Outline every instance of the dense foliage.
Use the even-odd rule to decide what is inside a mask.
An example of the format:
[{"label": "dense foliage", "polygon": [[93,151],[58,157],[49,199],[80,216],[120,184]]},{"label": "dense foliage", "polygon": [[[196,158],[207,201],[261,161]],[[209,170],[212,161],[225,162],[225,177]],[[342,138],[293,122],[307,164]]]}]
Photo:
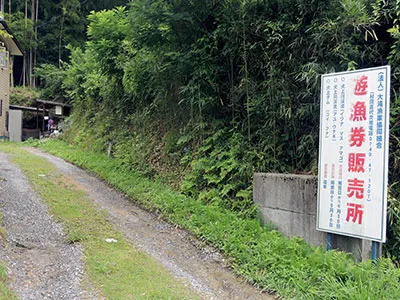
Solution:
[{"label": "dense foliage", "polygon": [[[188,230],[205,242],[223,250],[233,270],[261,289],[276,293],[285,299],[388,299],[400,299],[400,271],[390,259],[382,258],[375,262],[370,260],[362,263],[356,263],[347,253],[336,251],[325,251],[324,247],[313,248],[299,238],[288,239],[275,230],[261,224],[259,220],[240,217],[235,213],[215,205],[206,205],[192,198],[175,191],[156,180],[149,179],[121,164],[120,159],[109,159],[106,155],[83,150],[56,140],[34,142],[35,145],[91,171],[148,209],[158,211],[162,217],[170,222]],[[114,272],[106,277],[113,278]],[[33,176],[38,173],[32,172]]]},{"label": "dense foliage", "polygon": [[[102,9],[110,9],[117,5],[123,5],[129,1],[123,0],[115,0],[111,1],[99,0],[89,0],[85,1],[77,0],[60,0],[56,1],[48,0],[31,0],[27,1],[23,0],[4,0],[5,14],[5,19],[24,50],[28,51],[30,47],[30,43],[34,43],[39,50],[39,63],[49,63],[58,64],[59,54],[59,50],[61,50],[61,60],[67,60],[68,56],[68,51],[64,48],[69,44],[80,47],[86,40],[86,27],[88,23],[86,16],[92,11],[98,11]],[[32,13],[36,8],[38,4],[38,14],[37,18],[31,18]]]},{"label": "dense foliage", "polygon": [[[35,87],[37,83],[37,75],[35,72],[36,67],[41,64],[52,64],[60,66],[62,62],[68,59],[69,52],[66,46],[70,44],[76,47],[81,45],[87,40],[86,29],[88,21],[86,17],[92,10],[98,10],[108,8],[127,3],[127,0],[100,1],[90,0],[59,0],[55,1],[47,0],[7,0],[1,2],[3,11],[1,15],[8,24],[12,31],[14,36],[18,41],[24,53],[24,57],[17,57],[14,66],[14,81],[16,85],[21,85]],[[44,84],[39,82],[39,85]]]},{"label": "dense foliage", "polygon": [[388,248],[394,256],[400,257],[399,183],[400,133],[399,85],[400,35],[399,29],[400,1],[362,0],[312,0],[226,0],[222,1],[136,0],[129,6],[89,14],[88,41],[83,49],[73,48],[70,63],[62,70],[63,88],[75,106],[72,129],[67,137],[72,141],[99,151],[105,151],[111,142],[114,156],[127,165],[152,175],[171,171],[177,178],[186,173],[181,189],[186,193],[251,216],[251,178],[254,171],[298,172],[315,173],[318,148],[318,136],[320,75],[324,73],[391,64],[392,68],[391,152],[390,169],[391,189],[389,215],[390,227]]}]

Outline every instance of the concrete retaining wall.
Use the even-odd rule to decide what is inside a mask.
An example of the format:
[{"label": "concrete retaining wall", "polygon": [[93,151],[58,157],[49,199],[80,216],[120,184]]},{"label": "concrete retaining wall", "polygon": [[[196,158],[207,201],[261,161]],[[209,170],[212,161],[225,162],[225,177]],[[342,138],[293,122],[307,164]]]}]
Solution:
[{"label": "concrete retaining wall", "polygon": [[[259,173],[255,173],[253,179],[253,195],[254,201],[258,206],[264,223],[272,223],[280,232],[289,237],[296,236],[302,238],[311,245],[320,246],[318,245],[326,246],[326,233],[316,230],[317,198],[317,178],[313,176],[285,174]],[[371,242],[338,235],[333,235],[333,246],[331,247],[352,253],[357,260],[364,260],[370,258]]]}]

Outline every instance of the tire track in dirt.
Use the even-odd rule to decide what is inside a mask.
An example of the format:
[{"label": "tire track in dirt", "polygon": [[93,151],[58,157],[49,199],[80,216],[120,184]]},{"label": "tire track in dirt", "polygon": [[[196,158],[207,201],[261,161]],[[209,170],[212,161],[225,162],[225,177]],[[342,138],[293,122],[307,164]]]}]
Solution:
[{"label": "tire track in dirt", "polygon": [[86,192],[97,205],[108,212],[111,221],[118,230],[139,249],[146,252],[170,270],[177,278],[182,279],[193,289],[197,291],[204,299],[275,299],[274,297],[262,292],[246,282],[241,278],[232,273],[222,255],[213,248],[207,247],[188,233],[160,220],[156,214],[150,213],[138,207],[123,195],[108,187],[105,183],[77,167],[58,158],[34,148],[28,148],[30,152],[45,158],[55,165],[58,169],[67,179],[68,183]]}]

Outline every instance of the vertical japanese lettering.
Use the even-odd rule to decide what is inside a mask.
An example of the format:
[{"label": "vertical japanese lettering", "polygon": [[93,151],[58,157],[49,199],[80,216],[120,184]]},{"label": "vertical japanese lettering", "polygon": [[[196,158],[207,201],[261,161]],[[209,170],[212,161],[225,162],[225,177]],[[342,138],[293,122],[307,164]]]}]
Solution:
[{"label": "vertical japanese lettering", "polygon": [[348,207],[346,219],[347,222],[357,223],[360,225],[362,224],[363,218],[363,212],[364,214],[363,206],[362,204],[348,203],[347,205]]},{"label": "vertical japanese lettering", "polygon": [[368,84],[368,77],[364,75],[361,76],[361,77],[356,80],[356,85],[354,91],[354,95],[360,96],[362,95],[366,95],[368,91],[367,92]]},{"label": "vertical japanese lettering", "polygon": [[365,129],[362,127],[353,127],[351,128],[350,139],[350,147],[361,147],[363,143],[365,140]]}]

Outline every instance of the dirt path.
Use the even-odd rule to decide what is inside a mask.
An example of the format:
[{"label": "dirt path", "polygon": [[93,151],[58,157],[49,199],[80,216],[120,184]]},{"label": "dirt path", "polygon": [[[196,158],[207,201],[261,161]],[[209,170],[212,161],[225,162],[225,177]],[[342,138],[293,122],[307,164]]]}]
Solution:
[{"label": "dirt path", "polygon": [[53,220],[49,214],[46,206],[31,188],[27,179],[19,169],[9,162],[6,155],[0,152],[0,204],[3,217],[3,225],[7,232],[6,240],[0,244],[0,258],[7,266],[11,289],[22,299],[98,299],[98,297],[82,290],[81,283],[84,276],[84,269],[82,259],[82,248],[78,245],[68,244],[62,226]]},{"label": "dirt path", "polygon": [[60,159],[36,149],[28,148],[30,152],[48,159],[53,164],[77,187],[87,193],[94,202],[109,213],[110,219],[117,229],[123,233],[136,247],[148,253],[165,266],[178,278],[183,279],[205,299],[274,299],[273,297],[261,292],[233,274],[227,267],[222,256],[215,250],[205,247],[200,247],[201,243],[186,232],[178,229],[158,219],[156,215],[143,210],[136,206],[122,195],[107,186],[100,180],[90,175],[86,172]]}]

